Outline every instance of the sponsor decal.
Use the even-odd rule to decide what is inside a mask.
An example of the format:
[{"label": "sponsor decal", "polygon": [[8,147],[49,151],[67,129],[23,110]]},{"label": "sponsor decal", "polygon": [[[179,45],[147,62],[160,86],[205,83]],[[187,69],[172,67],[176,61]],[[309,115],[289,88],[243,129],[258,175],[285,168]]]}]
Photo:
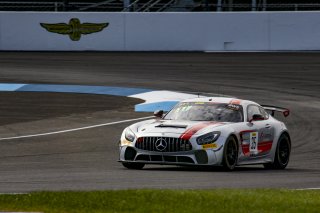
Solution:
[{"label": "sponsor decal", "polygon": [[258,132],[251,132],[250,135],[250,143],[249,147],[251,155],[252,154],[258,154]]},{"label": "sponsor decal", "polygon": [[235,99],[231,100],[229,104],[240,105],[241,101],[240,99]]},{"label": "sponsor decal", "polygon": [[211,144],[206,144],[202,145],[202,148],[205,149],[210,149],[217,148],[217,144],[215,143]]},{"label": "sponsor decal", "polygon": [[235,111],[239,111],[240,107],[240,105],[230,104],[226,107],[228,107],[228,109],[235,110]]},{"label": "sponsor decal", "polygon": [[73,41],[79,41],[81,37],[82,34],[87,35],[85,34],[90,34],[99,32],[101,31],[109,25],[109,23],[83,23],[81,24],[80,20],[77,18],[71,18],[68,24],[66,23],[57,23],[53,24],[45,23],[40,23],[41,26],[49,32],[65,35],[69,35],[69,38]]},{"label": "sponsor decal", "polygon": [[131,146],[132,144],[133,143],[128,141],[124,139],[122,140],[121,141],[121,146]]},{"label": "sponsor decal", "polygon": [[[250,130],[246,130],[248,131],[243,131],[240,133],[241,145],[242,150],[244,155],[247,156],[254,156],[258,154],[265,153],[269,152],[271,150],[273,143],[272,139],[270,138],[266,138],[264,134],[261,134],[259,135],[258,132]],[[260,137],[259,139],[258,136],[260,136],[263,135],[264,137],[265,138]]]}]

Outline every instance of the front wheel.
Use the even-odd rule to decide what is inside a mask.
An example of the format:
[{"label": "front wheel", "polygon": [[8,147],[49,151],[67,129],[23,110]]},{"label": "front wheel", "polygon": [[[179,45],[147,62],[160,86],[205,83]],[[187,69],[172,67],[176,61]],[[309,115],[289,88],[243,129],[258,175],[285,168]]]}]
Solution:
[{"label": "front wheel", "polygon": [[288,164],[291,150],[291,145],[290,140],[288,136],[284,134],[285,135],[281,135],[278,142],[276,151],[273,163],[264,164],[264,167],[267,169],[285,169]]},{"label": "front wheel", "polygon": [[238,145],[236,140],[234,137],[230,136],[227,140],[225,144],[223,156],[222,167],[223,165],[224,170],[229,171],[235,170],[234,169],[237,163],[238,153]]},{"label": "front wheel", "polygon": [[122,165],[127,168],[129,169],[133,169],[140,170],[146,165],[142,163],[135,163],[123,162]]}]

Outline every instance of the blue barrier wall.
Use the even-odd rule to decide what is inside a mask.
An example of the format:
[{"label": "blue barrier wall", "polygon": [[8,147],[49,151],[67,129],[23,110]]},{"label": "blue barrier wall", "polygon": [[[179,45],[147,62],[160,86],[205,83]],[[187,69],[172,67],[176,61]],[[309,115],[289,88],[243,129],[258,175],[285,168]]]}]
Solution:
[{"label": "blue barrier wall", "polygon": [[0,50],[45,51],[152,51],[267,51],[320,50],[320,12],[229,12],[221,13],[217,12],[175,13],[70,13],[16,12],[0,12]]}]

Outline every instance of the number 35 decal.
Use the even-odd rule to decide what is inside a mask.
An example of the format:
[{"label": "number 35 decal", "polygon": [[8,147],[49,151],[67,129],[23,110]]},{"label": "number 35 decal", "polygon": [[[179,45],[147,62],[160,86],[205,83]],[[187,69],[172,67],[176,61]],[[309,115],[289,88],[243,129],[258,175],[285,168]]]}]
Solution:
[{"label": "number 35 decal", "polygon": [[250,135],[250,153],[254,154],[258,154],[258,132],[251,132]]}]

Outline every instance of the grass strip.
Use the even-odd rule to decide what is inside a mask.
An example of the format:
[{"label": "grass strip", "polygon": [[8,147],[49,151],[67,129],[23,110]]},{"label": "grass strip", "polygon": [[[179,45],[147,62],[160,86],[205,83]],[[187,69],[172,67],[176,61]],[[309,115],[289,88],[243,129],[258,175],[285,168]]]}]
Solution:
[{"label": "grass strip", "polygon": [[111,212],[118,213],[151,213],[155,212],[167,213],[186,212],[190,213],[209,212],[260,212],[320,212],[320,190],[312,190],[302,191],[290,190],[268,189],[259,189],[255,190],[243,189],[239,190],[227,189],[225,190],[131,190],[79,192],[72,191],[60,192],[35,192],[28,194],[23,194],[9,195],[4,194],[0,195],[0,211],[20,211],[55,213],[57,212],[62,213],[89,213]]}]

